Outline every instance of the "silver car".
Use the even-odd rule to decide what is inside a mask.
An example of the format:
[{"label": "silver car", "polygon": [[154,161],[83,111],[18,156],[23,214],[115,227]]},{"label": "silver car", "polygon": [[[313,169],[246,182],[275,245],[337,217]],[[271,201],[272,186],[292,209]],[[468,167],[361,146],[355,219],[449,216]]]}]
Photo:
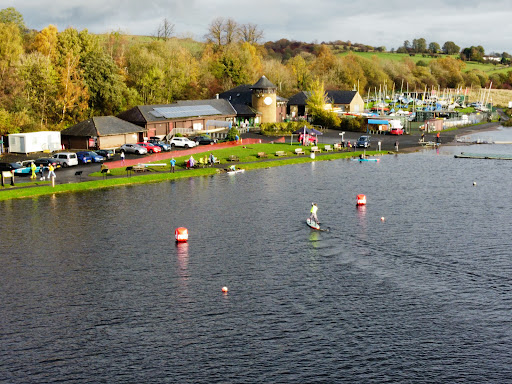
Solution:
[{"label": "silver car", "polygon": [[123,144],[120,148],[120,150],[121,152],[132,153],[140,155],[148,153],[146,148],[136,144]]}]

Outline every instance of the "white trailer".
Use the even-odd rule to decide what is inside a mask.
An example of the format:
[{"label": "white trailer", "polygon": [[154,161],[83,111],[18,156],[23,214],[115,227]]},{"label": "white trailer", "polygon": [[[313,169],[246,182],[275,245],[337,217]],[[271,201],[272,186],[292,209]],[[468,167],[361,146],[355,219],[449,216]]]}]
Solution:
[{"label": "white trailer", "polygon": [[56,131],[38,131],[40,132],[35,132],[15,134],[8,135],[9,152],[14,153],[22,153],[26,154],[36,152],[50,151],[51,152],[62,149],[61,144],[61,133]]}]

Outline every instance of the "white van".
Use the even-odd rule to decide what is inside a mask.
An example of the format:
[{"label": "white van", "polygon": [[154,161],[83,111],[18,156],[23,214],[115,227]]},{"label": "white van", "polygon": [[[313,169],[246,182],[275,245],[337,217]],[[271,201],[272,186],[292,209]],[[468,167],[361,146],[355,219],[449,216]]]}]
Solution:
[{"label": "white van", "polygon": [[78,165],[78,161],[76,153],[68,152],[60,152],[62,153],[57,153],[53,155],[53,158],[57,159],[60,163],[63,168],[67,167],[74,166]]}]

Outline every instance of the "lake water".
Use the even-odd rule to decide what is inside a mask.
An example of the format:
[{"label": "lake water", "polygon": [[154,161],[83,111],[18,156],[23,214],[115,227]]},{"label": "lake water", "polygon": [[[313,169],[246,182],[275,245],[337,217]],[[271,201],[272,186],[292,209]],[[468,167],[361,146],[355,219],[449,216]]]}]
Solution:
[{"label": "lake water", "polygon": [[[512,201],[512,161],[454,159],[454,152],[482,150],[512,153],[511,146],[447,147],[413,154],[383,157],[379,164],[340,160],[266,169],[231,176],[225,175],[0,203],[2,230],[0,249],[1,298],[0,381],[4,383],[286,383],[346,383],[499,383],[512,382]],[[312,231],[304,224],[312,201],[319,203],[319,218],[327,232]],[[176,246],[172,234],[179,225],[189,228],[189,243]],[[356,194],[365,193],[369,204],[363,209],[356,209]],[[221,292],[223,285],[229,288],[228,295]]]}]

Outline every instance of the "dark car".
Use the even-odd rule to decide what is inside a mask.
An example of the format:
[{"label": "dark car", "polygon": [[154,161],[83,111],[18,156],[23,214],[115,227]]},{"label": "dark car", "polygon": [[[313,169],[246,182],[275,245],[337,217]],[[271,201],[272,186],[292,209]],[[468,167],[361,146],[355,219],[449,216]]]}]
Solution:
[{"label": "dark car", "polygon": [[84,164],[93,162],[92,161],[92,159],[88,152],[84,151],[81,151],[76,153],[77,158],[79,163]]},{"label": "dark car", "polygon": [[104,161],[105,159],[104,157],[98,154],[94,151],[81,151],[83,152],[90,156],[92,160],[92,162],[96,163],[100,163]]},{"label": "dark car", "polygon": [[106,149],[102,149],[98,150],[95,150],[94,152],[108,160],[114,157],[115,153],[114,150]]},{"label": "dark car", "polygon": [[169,151],[172,149],[170,144],[167,144],[159,140],[150,138],[148,141],[150,143],[156,146],[159,146],[162,150],[163,151]]},{"label": "dark car", "polygon": [[357,140],[356,145],[357,148],[369,148],[370,146],[370,136],[365,136],[363,135]]},{"label": "dark car", "polygon": [[41,166],[48,167],[49,164],[53,164],[51,165],[56,169],[61,167],[61,164],[57,159],[53,158],[40,158],[33,161],[36,166]]},{"label": "dark car", "polygon": [[212,137],[206,136],[196,136],[198,137],[194,137],[193,140],[194,141],[200,145],[208,145],[213,144],[217,142],[217,140],[210,138]]},{"label": "dark car", "polygon": [[4,162],[0,163],[0,172],[5,171],[13,171],[20,170],[28,167],[25,167],[18,163],[7,163]]}]

